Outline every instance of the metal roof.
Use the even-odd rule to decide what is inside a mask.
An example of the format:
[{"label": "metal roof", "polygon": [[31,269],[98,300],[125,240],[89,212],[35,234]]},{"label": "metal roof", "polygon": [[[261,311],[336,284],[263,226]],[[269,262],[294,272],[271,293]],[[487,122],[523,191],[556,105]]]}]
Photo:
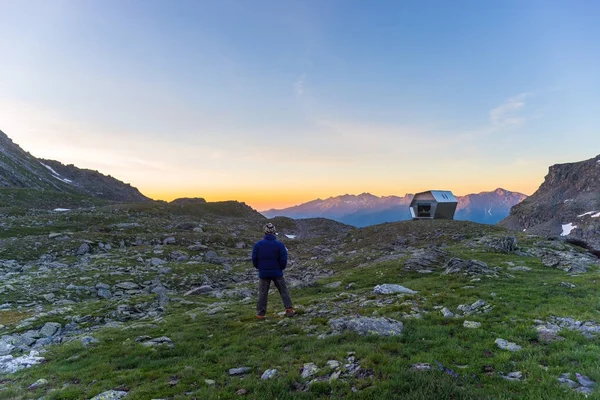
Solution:
[{"label": "metal roof", "polygon": [[438,203],[444,203],[457,202],[457,198],[453,195],[451,191],[433,190],[430,191]]},{"label": "metal roof", "polygon": [[437,190],[431,190],[429,191],[421,192],[415,194],[410,206],[413,206],[418,200],[418,196],[422,194],[431,193],[437,203],[457,203],[457,199],[452,193],[451,191]]}]

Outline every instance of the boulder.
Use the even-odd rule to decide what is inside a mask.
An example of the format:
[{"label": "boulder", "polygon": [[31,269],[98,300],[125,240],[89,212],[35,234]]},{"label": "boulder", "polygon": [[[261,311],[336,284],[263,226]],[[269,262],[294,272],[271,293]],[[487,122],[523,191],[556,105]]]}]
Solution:
[{"label": "boulder", "polygon": [[414,294],[418,293],[418,292],[397,284],[384,284],[380,285],[376,285],[374,289],[374,293],[379,294],[394,294],[398,293],[407,294]]},{"label": "boulder", "polygon": [[461,273],[472,276],[483,275],[497,275],[496,269],[492,269],[488,267],[486,263],[480,261],[474,260],[463,260],[459,258],[451,258],[445,266],[445,270],[443,274],[445,275],[457,273]]},{"label": "boulder", "polygon": [[41,336],[46,338],[55,336],[59,334],[61,330],[61,326],[62,327],[60,323],[52,322],[48,322],[39,331]]},{"label": "boulder", "polygon": [[119,400],[126,396],[127,396],[128,393],[124,391],[110,390],[97,395],[90,399],[91,400]]},{"label": "boulder", "polygon": [[329,321],[329,323],[334,331],[338,332],[347,331],[352,331],[362,335],[393,336],[401,334],[403,329],[403,325],[402,322],[387,318],[359,317],[348,317],[346,318],[333,319]]}]

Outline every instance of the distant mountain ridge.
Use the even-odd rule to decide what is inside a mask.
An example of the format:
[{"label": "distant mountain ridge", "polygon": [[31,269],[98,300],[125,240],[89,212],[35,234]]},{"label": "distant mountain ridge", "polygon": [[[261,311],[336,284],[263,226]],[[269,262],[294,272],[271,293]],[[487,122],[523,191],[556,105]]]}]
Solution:
[{"label": "distant mountain ridge", "polygon": [[141,193],[137,189],[110,176],[104,175],[96,171],[78,168],[73,165],[64,165],[58,161],[39,159],[24,150],[10,139],[4,132],[0,131],[0,188],[11,189],[30,189],[88,196],[103,200],[133,202],[153,201]]},{"label": "distant mountain ridge", "polygon": [[550,167],[544,181],[537,191],[526,200],[512,208],[510,215],[499,225],[518,230],[525,230],[530,233],[551,236],[562,236],[571,241],[577,241],[600,254],[600,154],[592,159],[571,163],[557,164]]},{"label": "distant mountain ridge", "polygon": [[[263,211],[262,214],[269,218],[277,216],[284,216],[297,219],[319,217],[332,219],[350,225],[362,227],[387,222],[394,222],[412,219],[408,207],[413,198],[413,194],[406,194],[402,196],[385,196],[379,197],[366,192],[358,195],[351,195],[347,194],[326,199],[318,199],[292,207],[278,210],[274,209]],[[457,196],[458,204],[455,219],[466,220],[482,223],[495,224],[507,216],[512,206],[524,200],[527,196],[523,194],[499,188],[493,191]]]}]

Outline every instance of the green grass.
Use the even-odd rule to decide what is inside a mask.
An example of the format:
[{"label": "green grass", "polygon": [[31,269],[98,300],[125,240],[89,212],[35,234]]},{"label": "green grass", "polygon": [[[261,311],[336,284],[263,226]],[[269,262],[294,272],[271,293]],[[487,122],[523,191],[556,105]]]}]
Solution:
[{"label": "green grass", "polygon": [[[597,267],[580,276],[569,276],[563,271],[544,267],[537,258],[494,253],[480,247],[472,247],[470,241],[482,235],[507,234],[503,229],[462,222],[387,224],[351,232],[337,243],[321,238],[291,241],[287,247],[298,263],[294,268],[313,266],[334,270],[334,275],[306,288],[290,290],[299,315],[287,320],[276,315],[282,308],[277,293],[271,293],[267,321],[256,321],[253,303],[244,304],[231,299],[218,300],[207,296],[185,297],[191,304],[173,299],[166,309],[165,322],[139,321],[125,325],[146,324],[131,329],[104,329],[92,333],[100,342],[87,348],[77,341],[47,348],[46,363],[7,377],[1,399],[86,399],[111,388],[130,391],[126,399],[234,399],[240,389],[248,390],[247,398],[262,399],[387,399],[579,399],[583,396],[559,386],[556,378],[564,372],[581,373],[600,383],[600,338],[587,339],[578,332],[561,332],[566,340],[549,344],[538,342],[533,320],[565,315],[583,320],[600,320],[600,275]],[[164,247],[163,257],[175,249],[185,250],[186,243],[206,242],[221,255],[225,251],[235,260],[231,274],[241,277],[250,266],[244,259],[250,250],[232,248],[238,240],[250,244],[263,220],[251,220],[242,228],[238,217],[221,216],[222,204],[213,209],[193,206],[182,215],[167,211],[168,205],[111,206],[107,225],[139,212],[146,226],[133,236],[155,241],[174,231],[182,245]],[[433,237],[453,256],[481,261],[503,268],[498,277],[481,277],[479,281],[463,275],[441,275],[441,268],[430,274],[421,274],[403,269],[409,252],[391,261],[367,263],[393,252],[399,237],[407,239],[412,247],[431,243],[422,237]],[[135,260],[137,254],[152,255],[153,244],[112,251],[110,260],[92,260],[88,271],[71,270],[37,281],[39,288],[65,280],[79,283],[82,276],[109,283],[133,279],[127,275],[111,275],[100,270],[103,264],[143,271],[145,267]],[[319,334],[329,334],[329,318],[357,315],[374,315],[403,320],[404,332],[396,337],[361,337],[350,333],[318,339]],[[334,382],[318,382],[308,387],[299,374],[303,363],[314,362],[322,369],[316,376],[328,376],[327,360],[347,363],[348,352],[354,352],[362,368],[373,372],[371,377],[354,377]],[[225,273],[221,265],[169,263],[172,273],[160,279],[181,293],[204,274],[214,279]],[[86,298],[74,305],[69,315],[103,316],[125,301]],[[470,304],[481,298],[493,306],[492,312],[455,319],[444,319],[436,307],[446,306],[454,312],[459,304]],[[397,283],[418,291],[416,295],[374,295],[373,286],[384,283]],[[176,347],[146,348],[134,340],[140,335],[171,337]],[[72,248],[83,237],[109,241],[126,232],[74,232],[74,240],[63,245]],[[172,227],[183,220],[204,221],[205,233],[180,232]],[[523,346],[523,351],[513,353],[497,348],[495,338],[502,338]],[[13,332],[15,323],[29,315],[11,311],[0,322]],[[210,303],[226,301],[225,310],[209,317],[203,312]],[[508,382],[498,375],[520,370],[526,378],[521,382]],[[242,366],[250,367],[252,372],[242,377],[229,377],[228,369]],[[278,368],[278,378],[263,382],[259,376],[269,368]],[[414,363],[431,363],[435,369],[419,373],[410,369]],[[506,262],[531,267],[530,272],[508,272]],[[45,388],[26,390],[29,385],[42,377],[50,382]],[[80,219],[96,227],[104,224],[103,219],[84,215]],[[437,361],[460,374],[455,378],[437,369]],[[483,323],[480,329],[463,328],[464,319]],[[519,244],[526,248],[538,240],[519,235]],[[140,296],[126,300],[131,304],[154,300],[152,296]],[[416,307],[423,318],[402,318]],[[333,249],[329,254],[313,250],[321,243]],[[154,271],[146,271],[134,280],[153,278]],[[51,320],[65,322],[61,317],[44,317],[35,326]],[[337,261],[325,266],[322,259],[331,254]],[[559,286],[563,280],[577,285],[573,290]],[[336,289],[324,285],[338,280],[343,283]],[[217,382],[213,387],[204,383],[207,378]],[[237,287],[230,282],[223,287]]]}]

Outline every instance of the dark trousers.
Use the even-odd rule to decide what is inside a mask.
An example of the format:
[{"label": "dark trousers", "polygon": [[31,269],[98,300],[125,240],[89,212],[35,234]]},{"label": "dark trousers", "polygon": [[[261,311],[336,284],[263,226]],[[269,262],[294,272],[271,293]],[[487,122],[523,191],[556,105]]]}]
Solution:
[{"label": "dark trousers", "polygon": [[270,286],[272,280],[280,294],[283,303],[285,308],[291,308],[293,307],[292,303],[286,283],[285,278],[283,277],[275,277],[273,278],[259,278],[259,296],[257,306],[257,315],[261,316],[265,315],[267,310],[268,294]]}]

